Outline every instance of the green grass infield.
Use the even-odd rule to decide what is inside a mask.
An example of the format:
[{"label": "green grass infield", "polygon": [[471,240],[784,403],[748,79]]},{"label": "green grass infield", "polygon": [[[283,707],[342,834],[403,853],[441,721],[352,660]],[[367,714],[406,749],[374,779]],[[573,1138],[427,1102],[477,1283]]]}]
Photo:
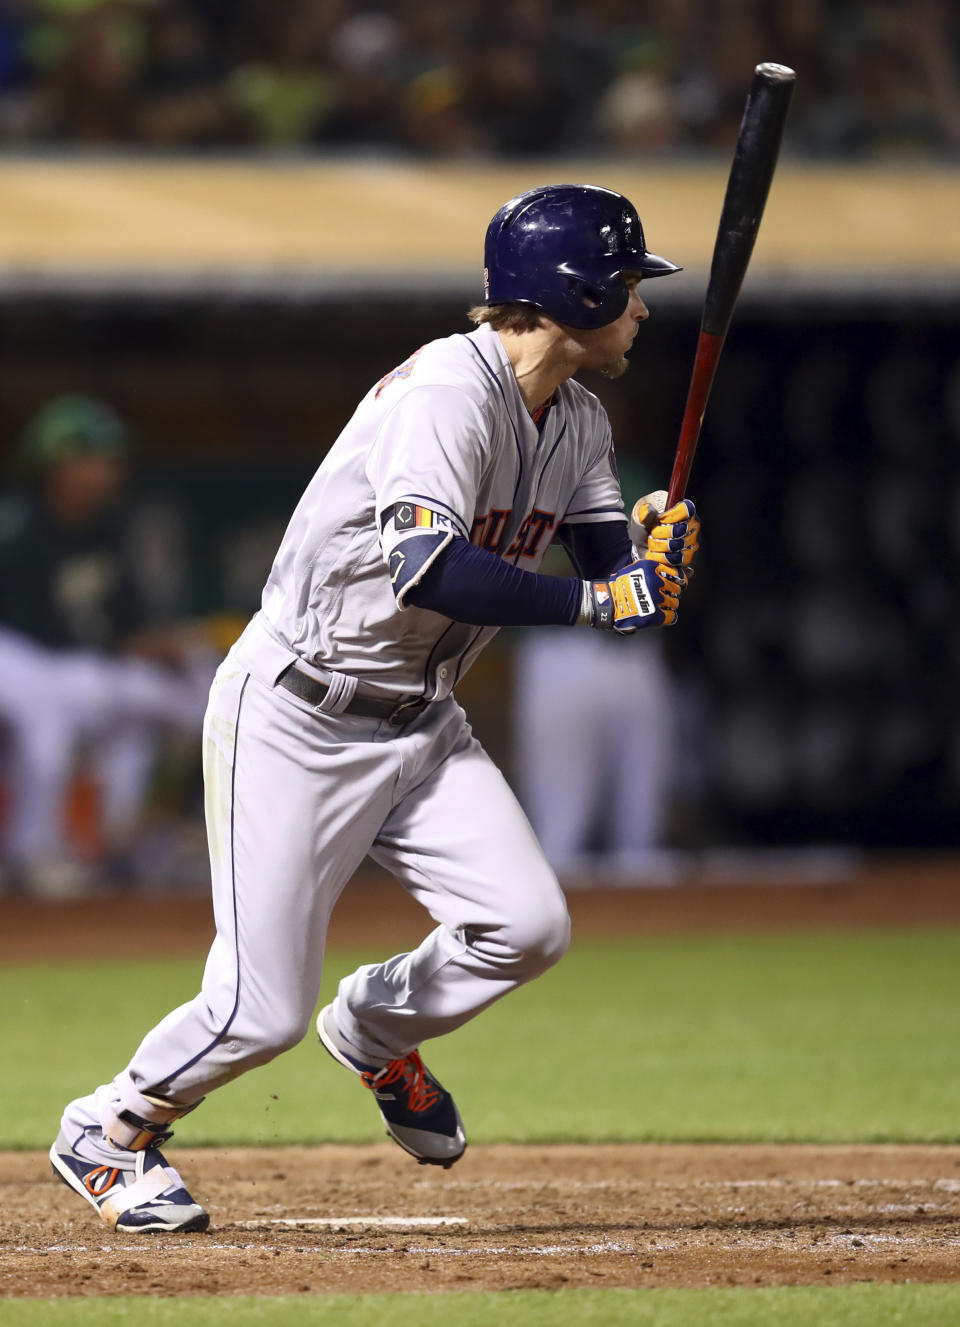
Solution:
[{"label": "green grass infield", "polygon": [[579,1290],[484,1293],[418,1294],[267,1298],[233,1297],[213,1299],[112,1299],[7,1301],[0,1305],[2,1327],[128,1327],[261,1327],[442,1327],[624,1327],[888,1327],[955,1327],[960,1318],[960,1286],[872,1285],[814,1288],[605,1291]]},{"label": "green grass infield", "polygon": [[[960,929],[896,932],[577,942],[560,965],[455,1033],[426,1047],[430,1067],[453,1089],[473,1142],[659,1140],[957,1141],[960,1136],[960,1049],[955,1026]],[[0,992],[5,1024],[4,1100],[0,1110],[0,1147],[48,1147],[65,1101],[89,1091],[122,1069],[144,1033],[169,1010],[195,994],[201,971],[200,960],[133,962],[101,957],[95,962],[12,964],[0,971]],[[225,1087],[177,1127],[179,1144],[265,1144],[376,1140],[382,1135],[376,1111],[358,1108],[357,1083],[320,1050],[312,1030],[297,1048]],[[341,951],[330,956],[324,982],[325,999],[351,967],[386,955]]]}]

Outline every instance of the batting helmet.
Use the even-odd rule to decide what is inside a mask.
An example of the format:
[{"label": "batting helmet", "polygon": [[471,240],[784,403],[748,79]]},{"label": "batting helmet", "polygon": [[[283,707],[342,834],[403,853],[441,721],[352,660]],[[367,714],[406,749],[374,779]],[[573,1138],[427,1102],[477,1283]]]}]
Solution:
[{"label": "batting helmet", "polygon": [[557,321],[581,329],[599,328],[618,319],[628,304],[629,292],[621,272],[633,269],[649,279],[682,270],[674,263],[647,251],[641,222],[634,206],[621,194],[595,185],[562,184],[534,188],[508,201],[494,216],[485,234],[485,304],[522,303],[539,308]]}]

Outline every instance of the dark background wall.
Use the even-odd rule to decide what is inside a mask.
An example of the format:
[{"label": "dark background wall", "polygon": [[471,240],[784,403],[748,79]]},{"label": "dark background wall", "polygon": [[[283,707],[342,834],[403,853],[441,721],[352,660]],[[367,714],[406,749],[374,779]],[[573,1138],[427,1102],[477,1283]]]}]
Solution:
[{"label": "dark background wall", "polygon": [[[784,296],[769,286],[743,300],[725,353],[698,455],[692,491],[705,517],[705,538],[696,582],[669,647],[687,732],[696,752],[675,840],[774,844],[813,840],[883,845],[955,844],[960,840],[960,717],[955,682],[960,644],[955,605],[960,539],[960,340],[956,309],[948,298],[906,302],[875,288],[820,297]],[[85,390],[110,399],[133,424],[145,557],[160,612],[252,612],[284,523],[305,482],[368,386],[425,340],[464,327],[465,298],[426,294],[418,300],[220,300],[51,297],[10,299],[0,311],[0,346],[4,378],[0,418],[10,482],[16,482],[16,435],[32,410],[57,391]],[[697,312],[652,293],[653,318],[641,334],[631,373],[618,384],[588,381],[608,405],[620,453],[634,452],[666,483],[696,335]],[[467,704],[491,750],[510,765],[501,687],[509,681],[511,640],[506,636],[463,688]]]}]

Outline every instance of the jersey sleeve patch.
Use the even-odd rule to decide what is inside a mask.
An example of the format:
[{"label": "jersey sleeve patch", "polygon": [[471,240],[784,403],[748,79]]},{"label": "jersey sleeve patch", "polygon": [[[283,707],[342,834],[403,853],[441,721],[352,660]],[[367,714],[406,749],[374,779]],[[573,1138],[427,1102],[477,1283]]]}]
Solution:
[{"label": "jersey sleeve patch", "polygon": [[395,516],[395,526],[398,531],[410,530],[415,528],[428,529],[433,528],[435,524],[439,525],[436,514],[429,508],[408,502],[396,503]]},{"label": "jersey sleeve patch", "polygon": [[405,600],[407,593],[416,586],[439,554],[453,538],[452,534],[439,531],[420,531],[401,540],[393,547],[387,558],[387,565],[393,591],[400,609],[407,607]]},{"label": "jersey sleeve patch", "polygon": [[381,536],[385,535],[390,524],[398,534],[413,529],[437,529],[446,530],[466,536],[468,532],[467,526],[455,511],[438,501],[416,496],[403,498],[383,508],[379,517]]},{"label": "jersey sleeve patch", "polygon": [[405,597],[408,591],[419,582],[441,550],[449,543],[457,529],[457,524],[451,515],[411,499],[400,499],[384,511],[382,519],[381,545],[391,584],[398,606],[402,609],[406,607]]}]

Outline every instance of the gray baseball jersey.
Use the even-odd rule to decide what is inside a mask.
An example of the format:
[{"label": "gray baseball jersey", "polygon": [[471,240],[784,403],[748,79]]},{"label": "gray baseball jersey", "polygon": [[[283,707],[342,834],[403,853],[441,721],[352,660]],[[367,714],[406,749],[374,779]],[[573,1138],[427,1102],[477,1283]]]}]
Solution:
[{"label": "gray baseball jersey", "polygon": [[425,345],[368,392],[307,488],[290,521],[264,590],[261,622],[281,644],[311,665],[364,678],[389,692],[445,697],[498,629],[461,624],[404,602],[406,594],[449,540],[458,534],[527,570],[536,570],[559,524],[626,519],[613,461],[609,422],[597,398],[572,379],[560,386],[541,432],[530,417],[499,336],[486,325],[468,335],[455,335]]},{"label": "gray baseball jersey", "polygon": [[[205,968],[202,992],[152,1029],[116,1081],[68,1106],[62,1126],[73,1137],[127,1109],[140,1120],[165,1121],[162,1099],[186,1105],[299,1040],[316,1005],[329,915],[340,892],[367,854],[394,873],[435,918],[436,928],[410,953],[364,966],[341,982],[334,1006],[336,1025],[365,1062],[374,1064],[405,1055],[427,1038],[447,1033],[560,958],[570,932],[562,891],[505,779],[474,737],[450,689],[494,632],[406,604],[407,594],[450,540],[459,535],[526,570],[536,570],[559,523],[625,521],[605,412],[593,396],[572,380],[561,385],[539,428],[526,411],[513,371],[496,332],[485,327],[428,344],[369,391],[306,490],[291,520],[265,588],[263,606],[224,661],[212,688],[204,727],[204,780],[217,934]],[[400,725],[349,711],[346,703],[361,679],[366,691],[429,696],[437,700]],[[337,703],[315,706],[276,683],[291,662],[323,672]]]}]

